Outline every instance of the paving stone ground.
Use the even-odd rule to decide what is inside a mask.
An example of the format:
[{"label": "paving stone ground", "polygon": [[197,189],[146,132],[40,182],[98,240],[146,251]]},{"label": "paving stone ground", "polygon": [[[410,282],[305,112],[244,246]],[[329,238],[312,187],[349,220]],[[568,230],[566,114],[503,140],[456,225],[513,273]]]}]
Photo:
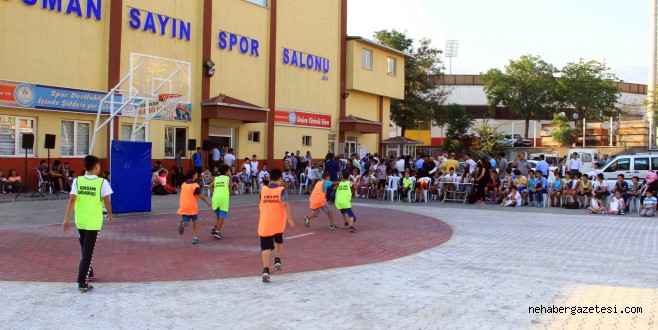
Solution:
[{"label": "paving stone ground", "polygon": [[[258,277],[190,281],[99,283],[91,293],[79,294],[72,283],[0,282],[0,324],[8,328],[203,328],[376,329],[521,329],[525,328],[556,329],[652,329],[658,317],[658,218],[640,218],[634,214],[622,217],[591,215],[573,210],[525,208],[513,209],[491,206],[386,203],[356,200],[355,207],[376,206],[371,212],[384,215],[393,210],[427,216],[447,223],[453,230],[453,237],[446,243],[412,255],[378,263],[326,270],[281,274],[265,285]],[[63,201],[51,201],[45,215],[30,203],[0,204],[0,228],[25,228],[40,232],[50,224],[61,222]],[[529,307],[554,306],[591,306],[642,307],[642,314],[529,314]],[[172,201],[154,200],[158,212],[170,213]],[[415,226],[416,218],[412,216],[398,220],[401,226]],[[236,203],[253,204],[256,197],[242,195]],[[22,209],[34,215],[32,219],[16,220]],[[40,240],[49,240],[47,236],[33,242],[31,249],[39,249]],[[292,197],[303,201],[304,195]]]}]

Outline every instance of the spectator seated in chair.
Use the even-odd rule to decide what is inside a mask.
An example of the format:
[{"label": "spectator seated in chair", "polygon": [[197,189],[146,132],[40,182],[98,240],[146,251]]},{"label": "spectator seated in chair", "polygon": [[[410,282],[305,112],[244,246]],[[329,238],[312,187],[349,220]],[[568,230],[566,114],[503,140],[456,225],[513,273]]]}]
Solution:
[{"label": "spectator seated in chair", "polygon": [[60,160],[55,160],[53,164],[53,166],[51,166],[49,174],[52,181],[55,185],[54,189],[59,189],[61,193],[65,193],[69,192],[64,189],[63,178],[61,162]]},{"label": "spectator seated in chair", "polygon": [[250,172],[249,174],[250,168],[250,166],[248,170],[247,167],[243,167],[242,171],[239,176],[241,185],[245,190],[249,190],[252,186]]},{"label": "spectator seated in chair", "polygon": [[[359,186],[361,178],[361,176],[359,173],[359,169],[356,167],[352,166],[352,170],[351,172],[350,179],[352,183],[352,186],[357,187]],[[359,197],[358,194],[358,188],[355,193],[355,197]]]},{"label": "spectator seated in chair", "polygon": [[233,187],[233,191],[238,192],[242,191],[242,188],[240,180],[240,173],[237,172],[237,168],[234,164],[230,169],[230,175]]},{"label": "spectator seated in chair", "polygon": [[616,214],[623,215],[624,215],[625,206],[621,191],[617,190],[616,192],[615,190],[615,195],[611,200],[608,207],[608,213],[611,214],[618,215]]},{"label": "spectator seated in chair", "polygon": [[168,184],[167,181],[168,172],[166,169],[162,169],[159,171],[159,175],[157,179],[157,185],[155,186],[160,186],[164,188],[167,193],[172,194],[176,194],[176,189]]},{"label": "spectator seated in chair", "polygon": [[286,190],[292,190],[294,191],[297,185],[297,180],[295,176],[292,172],[292,168],[287,168],[283,174],[282,176]]},{"label": "spectator seated in chair", "polygon": [[562,175],[561,173],[557,172],[555,175],[556,179],[553,184],[552,188],[549,194],[551,205],[551,207],[556,207],[560,206],[561,198],[562,193],[566,184],[566,180],[563,180]]},{"label": "spectator seated in chair", "polygon": [[263,165],[262,169],[258,172],[258,178],[260,185],[264,187],[268,185],[269,185],[269,173],[267,170],[267,165]]}]

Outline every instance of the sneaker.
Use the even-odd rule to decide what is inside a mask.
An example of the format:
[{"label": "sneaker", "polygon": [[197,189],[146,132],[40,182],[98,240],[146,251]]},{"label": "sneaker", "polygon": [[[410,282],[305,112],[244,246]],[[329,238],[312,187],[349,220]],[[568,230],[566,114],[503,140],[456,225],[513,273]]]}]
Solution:
[{"label": "sneaker", "polygon": [[217,239],[223,239],[223,237],[220,232],[219,232],[215,230],[212,234],[213,237]]},{"label": "sneaker", "polygon": [[217,233],[217,231],[216,227],[212,226],[214,227],[211,227],[211,235],[215,233],[216,231]]},{"label": "sneaker", "polygon": [[269,268],[264,268],[263,270],[262,277],[262,281],[265,282],[269,282],[270,280]]},{"label": "sneaker", "polygon": [[93,289],[93,286],[87,283],[83,283],[85,284],[80,284],[79,283],[78,290],[84,293],[85,292],[87,292]]},{"label": "sneaker", "polygon": [[618,214],[623,215],[625,214],[624,211],[619,211],[621,212]]},{"label": "sneaker", "polygon": [[281,261],[279,258],[275,258],[274,267],[274,268],[276,271],[280,271],[282,270],[282,266]]},{"label": "sneaker", "polygon": [[181,221],[179,226],[178,231],[180,235],[183,235],[185,228],[187,224],[186,225],[186,221]]},{"label": "sneaker", "polygon": [[192,241],[192,244],[200,244],[201,242],[199,238],[198,237],[194,237]]},{"label": "sneaker", "polygon": [[310,226],[310,220],[309,218],[305,216],[304,219],[304,224],[306,228],[309,228]]},{"label": "sneaker", "polygon": [[537,203],[536,206],[536,207],[541,208],[543,205],[541,203]]},{"label": "sneaker", "polygon": [[349,223],[348,222],[344,222],[344,227],[348,227],[349,225]]},{"label": "sneaker", "polygon": [[351,233],[355,233],[358,231],[352,226],[349,227],[349,232]]}]

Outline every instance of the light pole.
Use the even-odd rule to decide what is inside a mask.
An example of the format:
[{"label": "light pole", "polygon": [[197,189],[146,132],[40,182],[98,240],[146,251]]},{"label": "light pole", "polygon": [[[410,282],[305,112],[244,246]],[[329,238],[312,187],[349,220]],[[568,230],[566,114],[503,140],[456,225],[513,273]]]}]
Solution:
[{"label": "light pole", "polygon": [[449,58],[449,73],[451,76],[452,72],[452,60],[453,56],[454,58],[458,57],[459,41],[457,40],[446,40],[445,53],[445,57]]}]

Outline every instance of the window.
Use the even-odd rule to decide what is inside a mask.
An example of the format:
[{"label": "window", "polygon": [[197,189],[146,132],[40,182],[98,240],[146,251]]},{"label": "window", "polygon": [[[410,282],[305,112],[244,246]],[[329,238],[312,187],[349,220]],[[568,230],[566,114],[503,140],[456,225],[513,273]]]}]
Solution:
[{"label": "window", "polygon": [[628,158],[620,158],[615,161],[608,166],[604,172],[629,171],[630,169],[630,159]]},{"label": "window", "polygon": [[[32,118],[0,115],[0,156],[12,156],[16,155],[18,156],[25,155],[25,151],[22,147],[23,138],[24,134],[31,133],[36,137],[36,119]],[[34,156],[34,149],[28,149],[28,156]]]},{"label": "window", "polygon": [[581,160],[583,163],[587,163],[592,162],[592,155],[588,153],[584,153],[580,155],[581,159]]},{"label": "window", "polygon": [[634,171],[645,170],[649,170],[649,158],[635,158],[634,161]]},{"label": "window", "polygon": [[362,49],[362,67],[366,69],[372,70],[372,68],[373,54],[371,50],[366,49]]},{"label": "window", "polygon": [[175,156],[176,150],[180,149],[182,150],[186,150],[187,142],[187,128],[181,127],[165,126],[165,145],[164,154],[165,158],[172,158]]},{"label": "window", "polygon": [[387,59],[388,69],[387,73],[390,75],[395,76],[396,74],[396,59],[394,58],[388,57]]},{"label": "window", "polygon": [[[121,124],[121,134],[120,139],[124,141],[130,141],[131,139],[132,132],[133,126],[132,124]],[[135,134],[135,138],[134,141],[142,142],[146,141],[145,136],[145,130],[146,129],[142,128]]]},{"label": "window", "polygon": [[249,131],[248,134],[248,142],[260,142],[260,132],[254,131]]},{"label": "window", "polygon": [[652,157],[652,161],[651,170],[654,171],[658,170],[658,158],[656,157]]},{"label": "window", "polygon": [[60,132],[61,136],[60,143],[60,156],[85,156],[89,154],[90,140],[90,131],[91,123],[87,121],[62,120]]},{"label": "window", "polygon": [[245,0],[248,2],[264,7],[268,7],[268,1],[266,0]]},{"label": "window", "polygon": [[311,136],[302,136],[302,145],[305,146],[311,146],[311,142],[312,140]]}]

